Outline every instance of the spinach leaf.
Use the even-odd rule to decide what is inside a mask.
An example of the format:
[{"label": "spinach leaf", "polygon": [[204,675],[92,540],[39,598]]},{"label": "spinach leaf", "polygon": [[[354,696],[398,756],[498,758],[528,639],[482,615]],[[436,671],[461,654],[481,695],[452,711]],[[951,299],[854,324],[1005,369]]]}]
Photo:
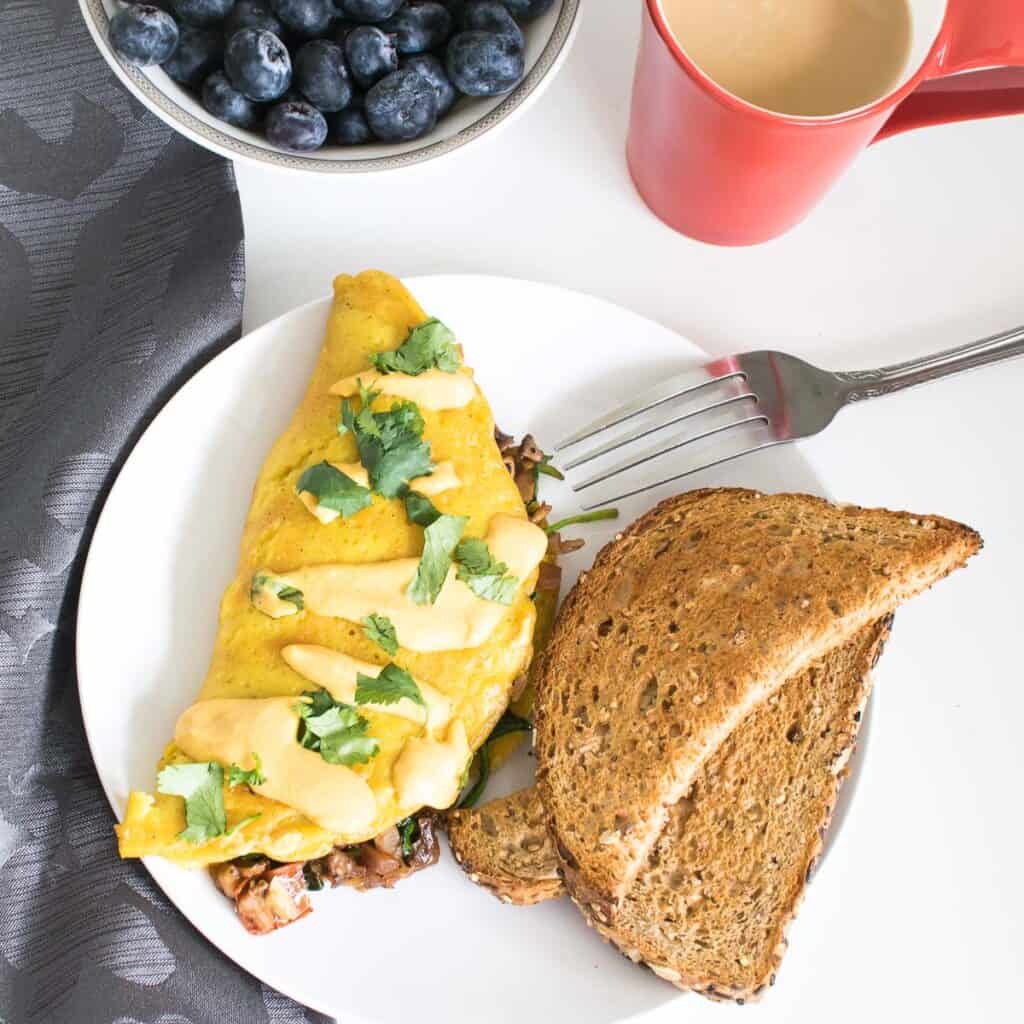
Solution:
[{"label": "spinach leaf", "polygon": [[414,491],[409,491],[405,496],[405,505],[407,517],[411,522],[424,527],[430,526],[442,515],[427,497]]},{"label": "spinach leaf", "polygon": [[476,774],[476,779],[472,787],[466,792],[458,803],[458,808],[473,807],[486,789],[490,773],[490,745],[501,737],[517,732],[529,732],[533,725],[526,719],[506,710],[486,741],[478,751],[473,763]]}]

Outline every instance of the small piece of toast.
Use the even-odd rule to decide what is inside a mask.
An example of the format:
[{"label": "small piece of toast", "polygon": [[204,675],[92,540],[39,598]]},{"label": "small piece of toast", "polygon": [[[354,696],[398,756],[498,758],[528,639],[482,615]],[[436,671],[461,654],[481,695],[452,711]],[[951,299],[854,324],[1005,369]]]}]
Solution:
[{"label": "small piece of toast", "polygon": [[446,817],[446,827],[454,857],[473,882],[490,889],[502,902],[523,906],[531,905],[560,896],[564,891],[554,850],[545,823],[546,816],[535,791],[532,787],[486,803],[478,808],[451,811]]}]

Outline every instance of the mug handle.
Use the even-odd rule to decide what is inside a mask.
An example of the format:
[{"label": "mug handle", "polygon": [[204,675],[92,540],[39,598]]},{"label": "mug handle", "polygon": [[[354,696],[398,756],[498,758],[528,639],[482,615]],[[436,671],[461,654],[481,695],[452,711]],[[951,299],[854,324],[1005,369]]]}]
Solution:
[{"label": "mug handle", "polygon": [[993,117],[1024,112],[1024,4],[1019,0],[949,0],[945,21],[929,57],[931,67],[925,81],[900,103],[873,141],[878,141],[912,129],[959,121]]}]

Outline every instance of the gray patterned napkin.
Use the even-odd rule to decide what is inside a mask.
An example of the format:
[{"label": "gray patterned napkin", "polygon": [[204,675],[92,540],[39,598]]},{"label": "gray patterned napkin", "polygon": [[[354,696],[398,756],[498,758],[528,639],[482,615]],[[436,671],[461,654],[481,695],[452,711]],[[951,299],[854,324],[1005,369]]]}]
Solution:
[{"label": "gray patterned napkin", "polygon": [[325,1021],[250,978],[201,938],[155,887],[141,865],[118,860],[109,810],[85,743],[75,684],[73,636],[81,566],[102,498],[143,427],[189,375],[239,335],[243,281],[241,214],[230,165],[190,144],[144,110],[120,87],[89,39],[75,0],[0,0],[0,762],[0,1019],[8,1024],[303,1024]]}]

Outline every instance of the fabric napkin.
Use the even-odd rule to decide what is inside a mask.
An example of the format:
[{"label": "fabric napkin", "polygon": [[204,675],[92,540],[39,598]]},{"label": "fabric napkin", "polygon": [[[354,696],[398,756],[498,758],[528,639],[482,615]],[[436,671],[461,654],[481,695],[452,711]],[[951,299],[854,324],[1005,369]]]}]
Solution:
[{"label": "fabric napkin", "polygon": [[121,87],[92,44],[74,0],[0,0],[0,709],[0,1018],[7,1024],[308,1024],[326,1021],[257,982],[207,943],[162,895],[140,864],[118,860],[111,811],[101,790],[85,741],[76,691],[74,645],[77,594],[84,555],[104,496],[135,440],[169,396],[200,366],[239,336],[244,283],[241,214],[230,165],[186,141],[145,110]]}]

